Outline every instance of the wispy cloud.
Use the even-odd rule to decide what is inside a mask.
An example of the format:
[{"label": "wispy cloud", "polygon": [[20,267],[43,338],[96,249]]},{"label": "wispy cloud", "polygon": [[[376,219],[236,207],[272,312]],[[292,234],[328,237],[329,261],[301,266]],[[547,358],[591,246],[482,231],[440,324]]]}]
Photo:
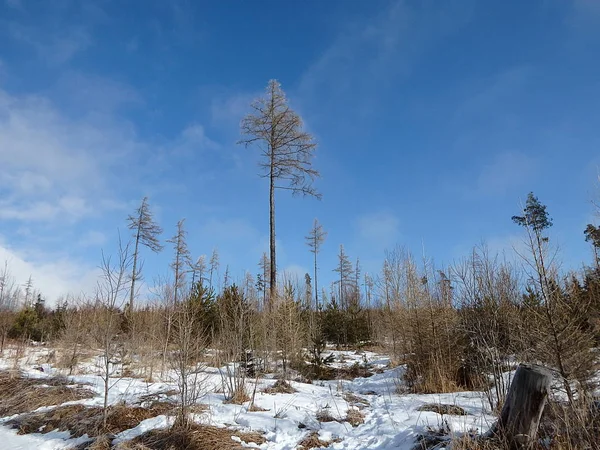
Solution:
[{"label": "wispy cloud", "polygon": [[58,30],[50,32],[46,30],[41,30],[35,27],[21,25],[13,22],[8,25],[9,35],[14,39],[22,42],[32,47],[36,52],[40,58],[51,64],[58,65],[66,63],[79,53],[87,49],[93,42],[90,32],[85,28],[81,26],[73,26],[62,28]]},{"label": "wispy cloud", "polygon": [[530,185],[537,178],[539,162],[523,153],[519,152],[504,152],[494,156],[492,160],[483,166],[476,180],[475,189],[468,188],[470,195],[478,196],[501,195],[514,191],[525,186],[528,181]]},{"label": "wispy cloud", "polygon": [[300,98],[318,99],[321,109],[329,100],[330,105],[340,107],[340,102],[350,103],[357,108],[356,113],[369,114],[390,86],[396,86],[412,74],[415,66],[429,46],[439,38],[464,24],[471,15],[471,8],[466,1],[459,8],[445,3],[443,7],[438,3],[420,2],[416,6],[404,1],[399,0],[391,2],[373,17],[354,22],[343,29],[324,52],[304,73],[299,84]]},{"label": "wispy cloud", "polygon": [[359,238],[367,244],[372,250],[376,250],[380,252],[396,244],[400,236],[400,222],[397,216],[390,212],[383,211],[362,215],[357,219],[356,224]]},{"label": "wispy cloud", "polygon": [[[112,166],[126,160],[139,144],[127,126],[104,120],[99,124],[67,118],[46,98],[39,96],[13,96],[4,91],[0,91],[0,164],[3,168],[3,174],[0,178],[0,186],[8,193],[3,200],[3,217],[18,220],[29,220],[37,216],[37,220],[64,219],[64,213],[71,218],[79,218],[102,206],[102,201],[108,198],[110,190],[107,181]],[[94,203],[94,210],[89,206]]]},{"label": "wispy cloud", "polygon": [[95,114],[113,114],[126,107],[143,106],[144,102],[140,94],[131,86],[113,79],[73,70],[67,70],[61,74],[52,92],[53,97],[60,100],[61,106],[69,108],[89,116],[91,112]]}]

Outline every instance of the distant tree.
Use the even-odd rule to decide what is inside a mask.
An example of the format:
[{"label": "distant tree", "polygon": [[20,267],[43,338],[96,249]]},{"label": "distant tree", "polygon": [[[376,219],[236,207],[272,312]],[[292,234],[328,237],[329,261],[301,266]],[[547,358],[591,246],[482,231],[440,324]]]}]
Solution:
[{"label": "distant tree", "polygon": [[318,295],[318,290],[317,271],[318,273],[317,256],[321,247],[327,236],[327,232],[323,230],[323,226],[319,223],[318,219],[315,218],[312,228],[309,233],[305,238],[310,250],[314,255],[314,286],[315,306],[318,310],[319,306]]},{"label": "distant tree", "polygon": [[513,216],[512,219],[516,224],[530,229],[542,240],[547,241],[548,237],[543,237],[542,234],[545,230],[553,225],[552,219],[547,215],[546,206],[539,202],[538,198],[531,192],[528,195],[522,216]]},{"label": "distant tree", "polygon": [[173,300],[176,304],[180,299],[180,295],[185,286],[185,282],[186,274],[192,266],[190,255],[187,245],[186,238],[187,233],[184,228],[185,219],[181,219],[177,224],[177,233],[166,242],[173,243],[175,254],[171,266],[174,276],[174,296]]},{"label": "distant tree", "polygon": [[592,245],[596,267],[600,265],[599,257],[600,243],[600,228],[595,226],[589,223],[584,231],[584,233],[586,242],[588,242]]},{"label": "distant tree", "polygon": [[543,300],[548,302],[550,294],[548,291],[548,271],[546,259],[546,245],[548,241],[548,237],[544,236],[544,232],[553,225],[552,220],[548,215],[546,210],[546,206],[539,202],[538,198],[531,192],[528,195],[522,216],[513,216],[512,219],[514,223],[525,228],[527,232],[529,249],[531,250],[533,258],[533,264],[540,287]]},{"label": "distant tree", "polygon": [[220,265],[219,260],[219,255],[217,249],[215,248],[212,253],[209,264],[210,265],[209,272],[209,287],[213,289],[213,277],[218,270]]},{"label": "distant tree", "polygon": [[218,307],[214,290],[206,286],[200,281],[196,281],[191,290],[188,300],[190,310],[195,316],[194,321],[196,325],[196,332],[203,336],[210,342],[214,337],[219,327],[219,314]]},{"label": "distant tree", "polygon": [[15,310],[17,305],[16,297],[18,296],[19,289],[17,284],[9,269],[7,261],[0,272],[0,355],[3,354],[6,339],[13,324]]},{"label": "distant tree", "polygon": [[262,274],[261,278],[263,297],[263,307],[267,307],[267,291],[266,286],[270,286],[270,271],[271,271],[269,258],[266,252],[264,252],[259,263],[259,266],[262,270]]},{"label": "distant tree", "polygon": [[135,292],[135,284],[137,280],[141,278],[141,267],[138,267],[139,257],[139,246],[140,244],[148,248],[155,253],[162,251],[163,247],[159,242],[158,237],[163,231],[161,227],[154,222],[152,213],[148,204],[148,198],[144,197],[140,206],[138,207],[133,215],[128,216],[128,228],[134,232],[134,249],[132,257],[133,261],[130,290],[130,295],[128,308],[131,313],[133,311]]},{"label": "distant tree", "polygon": [[338,273],[338,279],[336,282],[338,289],[338,301],[341,308],[346,310],[347,304],[347,295],[349,288],[353,286],[355,282],[352,264],[348,256],[345,252],[343,245],[340,245],[340,249],[338,255],[338,264],[334,271]]},{"label": "distant tree", "polygon": [[32,276],[29,276],[29,277],[25,285],[25,305],[28,307],[32,306],[34,296],[33,289],[34,291],[33,285],[34,287]]},{"label": "distant tree", "polygon": [[258,99],[251,104],[253,111],[241,121],[241,134],[245,137],[238,142],[247,146],[255,145],[261,150],[261,159],[258,166],[264,171],[261,176],[269,179],[270,197],[270,295],[270,305],[276,296],[276,245],[275,222],[275,189],[291,190],[293,194],[300,194],[314,196],[320,199],[320,195],[312,186],[312,181],[319,176],[319,172],[312,168],[312,159],[317,145],[312,135],[304,131],[301,117],[288,106],[288,102],[279,82],[271,79],[268,84],[265,97]]},{"label": "distant tree", "polygon": [[206,259],[205,255],[201,255],[196,261],[191,268],[192,272],[192,278],[191,283],[193,287],[197,281],[198,282],[202,283],[205,281],[206,263]]}]

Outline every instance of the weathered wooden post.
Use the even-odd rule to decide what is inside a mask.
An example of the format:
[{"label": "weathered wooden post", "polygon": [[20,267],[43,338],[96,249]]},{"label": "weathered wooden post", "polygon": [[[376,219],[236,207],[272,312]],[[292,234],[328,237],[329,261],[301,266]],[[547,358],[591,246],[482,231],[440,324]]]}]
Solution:
[{"label": "weathered wooden post", "polygon": [[520,364],[515,374],[499,419],[494,429],[494,433],[513,448],[530,448],[535,442],[539,425],[549,392],[552,375],[550,370],[541,366],[525,364]]}]

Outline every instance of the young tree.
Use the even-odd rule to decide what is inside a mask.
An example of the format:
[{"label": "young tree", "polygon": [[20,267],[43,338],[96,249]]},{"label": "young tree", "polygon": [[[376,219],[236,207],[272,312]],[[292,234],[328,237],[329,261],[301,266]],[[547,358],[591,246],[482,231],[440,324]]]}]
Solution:
[{"label": "young tree", "polygon": [[180,302],[182,293],[185,288],[186,273],[190,270],[192,264],[186,240],[186,232],[184,228],[184,224],[185,218],[177,222],[177,233],[171,238],[166,241],[174,245],[175,254],[171,266],[174,278],[172,286],[167,285],[163,286],[161,296],[166,300],[167,306],[165,310],[167,322],[165,338],[163,350],[163,361],[161,373],[164,371],[165,365],[167,359],[168,347],[171,337],[172,328],[175,317],[175,313],[178,309],[178,303]]},{"label": "young tree", "polygon": [[[204,393],[205,382],[207,378],[204,365],[201,361],[206,347],[206,336],[205,329],[200,321],[202,317],[197,314],[196,305],[188,298],[188,300],[180,302],[174,306],[174,320],[173,329],[174,339],[177,349],[171,356],[171,363],[176,376],[179,394],[179,400],[174,428],[188,428],[193,422],[190,416],[191,408]],[[198,284],[197,295],[203,296],[209,293]],[[207,299],[200,298],[200,303]]]},{"label": "young tree", "polygon": [[323,227],[315,217],[314,221],[313,226],[309,233],[305,238],[310,250],[314,255],[314,284],[315,306],[318,310],[319,306],[318,293],[317,270],[318,272],[317,257],[321,247],[327,236],[327,232],[323,230]]},{"label": "young tree", "polygon": [[141,278],[141,267],[138,269],[139,247],[140,244],[148,248],[155,253],[162,251],[163,247],[159,242],[158,237],[163,231],[161,227],[154,222],[152,213],[148,204],[148,198],[144,197],[141,204],[137,209],[134,215],[128,216],[128,228],[134,232],[134,238],[133,265],[131,279],[129,305],[128,307],[130,314],[133,310],[133,306],[135,295],[135,282]]},{"label": "young tree", "polygon": [[346,309],[347,305],[347,294],[349,289],[355,282],[353,271],[352,264],[347,254],[345,253],[343,245],[340,245],[340,250],[338,254],[338,266],[333,270],[339,274],[339,279],[335,282],[338,286],[338,300],[342,309]]},{"label": "young tree", "polygon": [[18,292],[18,287],[8,267],[8,263],[5,262],[4,267],[0,272],[0,355],[3,354],[5,344],[8,333],[14,321],[14,312],[16,305],[16,295]]},{"label": "young tree", "polygon": [[532,280],[535,284],[534,293],[539,295],[541,299],[540,308],[530,308],[529,312],[534,316],[540,328],[530,332],[539,334],[537,356],[554,364],[563,379],[563,385],[570,403],[573,404],[575,397],[571,382],[578,381],[584,390],[589,380],[592,359],[588,356],[592,346],[593,338],[582,325],[590,309],[590,305],[584,302],[574,303],[575,296],[570,296],[567,291],[561,289],[556,271],[548,257],[548,238],[543,234],[552,224],[544,205],[530,192],[527,199],[523,216],[513,216],[512,220],[517,224],[524,227],[527,232],[527,243],[531,256],[527,261],[532,268]]},{"label": "young tree", "polygon": [[97,286],[95,300],[91,307],[93,314],[92,318],[94,325],[92,336],[95,342],[102,350],[99,362],[100,376],[103,381],[104,388],[103,415],[103,429],[106,429],[108,413],[108,397],[109,391],[114,385],[111,381],[111,376],[115,374],[116,367],[122,362],[122,347],[119,335],[121,320],[119,309],[126,300],[127,290],[127,276],[132,262],[128,243],[124,247],[119,239],[119,245],[117,261],[113,263],[110,257],[102,256],[101,270],[102,274]]},{"label": "young tree", "polygon": [[209,286],[212,290],[213,286],[213,276],[218,272],[219,266],[219,255],[217,250],[218,249],[214,248],[210,259],[209,280]]},{"label": "young tree", "polygon": [[262,271],[261,278],[260,277],[262,291],[263,295],[263,302],[262,306],[264,309],[267,305],[267,293],[266,286],[269,285],[270,287],[270,262],[267,254],[268,253],[264,252],[258,265]]},{"label": "young tree", "polygon": [[540,203],[531,191],[528,195],[522,216],[512,216],[513,222],[527,230],[528,242],[528,246],[532,253],[534,270],[535,268],[542,295],[544,302],[549,300],[548,284],[547,262],[546,260],[548,237],[544,236],[544,232],[553,225],[552,220],[546,211],[546,206]]},{"label": "young tree", "polygon": [[191,285],[194,286],[196,282],[204,283],[205,279],[206,263],[205,261],[206,259],[205,255],[201,255],[196,261],[196,263],[191,267],[192,272],[192,276]]},{"label": "young tree", "polygon": [[270,80],[266,89],[266,96],[251,103],[252,112],[241,121],[241,134],[245,137],[238,142],[247,146],[256,145],[261,153],[260,167],[263,171],[262,177],[269,179],[270,197],[270,260],[271,264],[270,283],[270,304],[272,304],[276,294],[276,245],[275,222],[275,189],[291,190],[293,194],[311,195],[320,199],[320,195],[312,186],[312,181],[320,175],[312,166],[312,159],[317,145],[312,135],[304,131],[301,117],[288,106],[288,102],[279,82],[275,80]]},{"label": "young tree", "polygon": [[167,240],[167,242],[174,244],[175,255],[171,265],[174,276],[174,296],[173,300],[176,304],[180,299],[180,295],[185,286],[186,273],[188,272],[193,265],[191,261],[190,253],[187,246],[186,237],[187,232],[185,231],[184,226],[185,219],[181,219],[177,224],[177,232],[175,236]]}]

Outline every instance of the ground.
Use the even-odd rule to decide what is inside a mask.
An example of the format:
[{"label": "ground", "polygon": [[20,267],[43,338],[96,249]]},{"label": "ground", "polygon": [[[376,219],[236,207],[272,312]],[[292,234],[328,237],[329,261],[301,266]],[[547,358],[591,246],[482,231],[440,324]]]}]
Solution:
[{"label": "ground", "polygon": [[[286,450],[297,449],[302,441],[334,449],[410,449],[414,447],[418,435],[430,428],[446,427],[456,433],[474,431],[485,432],[493,425],[494,417],[487,409],[487,400],[482,392],[464,392],[422,395],[401,393],[403,366],[391,367],[389,358],[376,352],[334,351],[337,367],[350,367],[357,363],[369,368],[374,373],[371,377],[339,380],[316,381],[311,384],[291,381],[292,393],[262,392],[277,383],[274,375],[258,378],[253,408],[248,401],[241,405],[226,402],[222,389],[221,369],[207,366],[203,383],[205,392],[198,402],[204,406],[198,408],[194,417],[197,422],[215,427],[225,427],[243,432],[257,432],[264,437],[264,443],[246,442],[231,432],[233,444],[242,447]],[[171,373],[162,380],[146,380],[136,377],[114,378],[109,395],[110,405],[135,405],[147,407],[150,399],[163,402],[175,401],[177,386]],[[72,448],[91,441],[87,434],[75,438],[69,431],[50,431],[41,426],[40,433],[20,435],[8,426],[21,416],[13,414],[0,419],[0,441],[2,449],[35,449],[50,450]],[[9,349],[0,360],[0,370],[12,372],[13,376],[50,380],[67,372],[45,362],[53,349],[39,346],[28,348],[18,360]],[[81,363],[77,375],[67,376],[67,384],[84,386],[92,391],[91,397],[71,400],[62,405],[102,406],[103,381],[98,375],[94,357]],[[113,445],[126,442],[151,430],[165,428],[173,423],[173,415],[159,413],[115,434]],[[56,409],[60,405],[47,405],[36,410],[42,412]],[[461,408],[437,408],[424,405],[454,405]],[[248,380],[248,389],[252,394],[256,379]],[[440,414],[441,410],[457,414]]]}]

